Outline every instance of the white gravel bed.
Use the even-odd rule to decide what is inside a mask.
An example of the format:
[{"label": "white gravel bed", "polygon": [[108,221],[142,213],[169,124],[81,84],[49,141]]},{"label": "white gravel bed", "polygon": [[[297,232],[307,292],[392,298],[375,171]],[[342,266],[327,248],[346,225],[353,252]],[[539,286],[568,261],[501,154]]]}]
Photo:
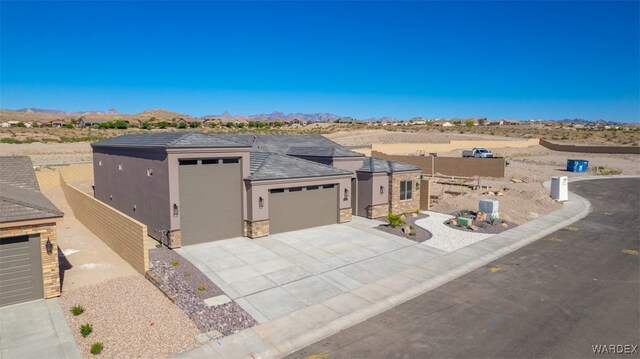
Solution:
[{"label": "white gravel bed", "polygon": [[[82,287],[70,292],[63,293],[60,302],[70,327],[82,354],[86,358],[168,358],[198,345],[194,337],[200,333],[193,322],[183,311],[178,308],[153,285],[140,275],[135,275],[115,279],[96,285]],[[104,347],[100,355],[95,356],[90,353],[90,346],[96,342],[102,342]],[[93,332],[84,339],[80,333],[80,326],[86,323],[92,324]],[[73,305],[80,305],[86,310],[80,316],[73,316],[70,310]]]},{"label": "white gravel bed", "polygon": [[495,234],[487,234],[468,232],[454,229],[443,223],[454,216],[453,215],[429,211],[422,211],[430,216],[416,221],[415,224],[427,230],[432,233],[432,238],[420,244],[425,245],[449,252],[451,252],[477,242],[494,235]]}]

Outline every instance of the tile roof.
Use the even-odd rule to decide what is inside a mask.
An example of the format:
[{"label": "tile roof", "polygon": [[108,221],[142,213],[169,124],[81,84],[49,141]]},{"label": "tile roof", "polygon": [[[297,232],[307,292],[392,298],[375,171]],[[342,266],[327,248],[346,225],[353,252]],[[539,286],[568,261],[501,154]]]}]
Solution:
[{"label": "tile roof", "polygon": [[363,157],[362,154],[352,151],[320,135],[266,135],[237,134],[233,135],[224,135],[224,137],[237,142],[252,146],[252,151],[257,152],[265,152],[296,155],[300,155],[315,156],[308,153],[320,153],[323,155],[314,155],[321,157],[333,156],[336,157]]},{"label": "tile roof", "polygon": [[296,156],[323,157],[364,157],[364,155],[360,153],[353,151],[343,147],[316,147],[297,146],[293,147],[290,147],[286,154]]},{"label": "tile roof", "polygon": [[420,167],[400,162],[388,160],[381,159],[372,157],[366,157],[363,162],[363,166],[357,171],[361,172],[378,173],[383,173],[381,172],[390,173],[410,171],[419,171],[422,169]]},{"label": "tile roof", "polygon": [[351,171],[340,169],[334,167],[289,156],[275,153],[259,152],[251,152],[250,157],[250,180],[258,180],[281,179],[297,178],[318,177],[344,175],[352,175]]},{"label": "tile roof", "polygon": [[243,143],[236,142],[224,135],[212,135],[195,132],[164,132],[162,133],[138,134],[123,135],[92,143],[91,146],[95,148],[104,147],[137,148],[183,148],[240,147],[250,147]]},{"label": "tile roof", "polygon": [[[63,216],[63,213],[58,210],[40,191],[35,176],[30,158],[24,157],[0,157],[0,167],[3,169],[0,173],[0,223],[38,219],[54,218]],[[10,168],[9,172],[4,168]]]},{"label": "tile roof", "polygon": [[29,157],[25,156],[14,156],[10,157],[6,156],[2,156],[0,159],[0,184],[6,184],[21,188],[39,191],[39,187],[35,176],[32,163]]}]

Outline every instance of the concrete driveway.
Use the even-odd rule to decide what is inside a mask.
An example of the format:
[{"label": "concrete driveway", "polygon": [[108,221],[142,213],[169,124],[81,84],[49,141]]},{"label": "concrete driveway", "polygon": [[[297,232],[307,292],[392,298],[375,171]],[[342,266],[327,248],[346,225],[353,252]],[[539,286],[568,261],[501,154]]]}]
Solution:
[{"label": "concrete driveway", "polygon": [[322,304],[316,312],[325,318],[346,315],[398,290],[408,287],[418,282],[408,277],[401,283],[392,280],[387,286],[376,285],[372,283],[410,268],[447,252],[379,231],[375,228],[380,222],[353,216],[352,222],[277,234],[253,240],[243,237],[188,246],[176,250],[195,265],[260,323],[268,322],[304,308]]},{"label": "concrete driveway", "polygon": [[38,300],[7,306],[0,308],[0,358],[4,359],[17,358],[78,358],[82,357],[60,306],[58,298],[43,300]]}]

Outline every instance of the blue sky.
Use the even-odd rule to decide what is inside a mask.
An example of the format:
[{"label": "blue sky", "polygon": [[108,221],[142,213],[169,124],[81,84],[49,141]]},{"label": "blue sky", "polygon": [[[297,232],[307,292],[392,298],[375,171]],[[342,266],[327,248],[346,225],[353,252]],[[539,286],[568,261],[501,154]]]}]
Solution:
[{"label": "blue sky", "polygon": [[414,117],[474,117],[529,119],[581,118],[639,122],[640,112],[640,10],[638,1],[618,2],[282,2],[1,2],[0,107],[14,109],[29,107],[61,109],[70,111],[115,109],[126,114],[153,108],[169,109],[197,116],[224,112],[248,114],[276,111],[291,112],[329,112],[359,118],[394,116],[402,119]]}]

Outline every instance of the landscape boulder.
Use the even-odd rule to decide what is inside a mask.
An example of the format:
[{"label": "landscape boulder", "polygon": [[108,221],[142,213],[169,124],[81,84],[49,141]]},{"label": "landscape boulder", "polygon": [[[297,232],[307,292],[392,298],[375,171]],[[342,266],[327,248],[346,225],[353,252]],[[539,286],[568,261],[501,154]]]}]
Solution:
[{"label": "landscape boulder", "polygon": [[487,214],[485,212],[479,211],[476,215],[476,221],[482,222],[486,221],[487,217]]}]

